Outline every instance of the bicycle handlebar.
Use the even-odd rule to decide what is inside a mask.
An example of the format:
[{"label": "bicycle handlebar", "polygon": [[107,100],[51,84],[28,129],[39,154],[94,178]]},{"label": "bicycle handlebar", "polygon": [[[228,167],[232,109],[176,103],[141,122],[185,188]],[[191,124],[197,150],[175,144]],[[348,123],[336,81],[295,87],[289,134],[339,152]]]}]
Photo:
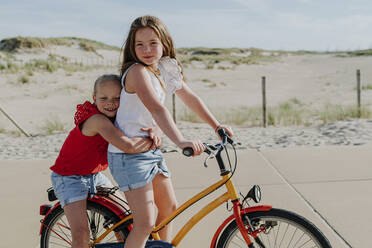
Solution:
[{"label": "bicycle handlebar", "polygon": [[[233,144],[234,143],[232,139],[228,136],[224,129],[220,129],[217,131],[219,136],[221,137],[222,141],[221,143],[218,143],[223,145],[222,147],[227,143]],[[194,155],[194,152],[192,148],[190,147],[185,147],[182,152],[184,156],[190,157]],[[219,149],[215,146],[206,143],[203,143],[206,147],[207,148],[203,151],[206,152],[208,154],[212,153],[209,151],[211,150],[215,150]]]}]

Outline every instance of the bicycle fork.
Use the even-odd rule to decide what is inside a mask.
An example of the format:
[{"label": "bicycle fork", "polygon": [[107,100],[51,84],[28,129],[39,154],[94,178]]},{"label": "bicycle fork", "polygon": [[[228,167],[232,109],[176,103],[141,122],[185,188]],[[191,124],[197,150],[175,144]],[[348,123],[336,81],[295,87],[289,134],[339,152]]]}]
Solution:
[{"label": "bicycle fork", "polygon": [[[242,214],[242,206],[235,188],[232,182],[230,180],[226,182],[226,186],[229,193],[230,194],[230,198],[233,204],[233,210],[234,214],[233,214],[240,232],[243,238],[247,244],[249,248],[255,248],[255,247],[251,240],[249,236],[249,234],[253,237],[255,241],[260,247],[261,248],[265,248],[265,247],[261,241],[258,236],[258,233],[253,230],[253,226],[250,222],[249,218]],[[248,225],[248,229],[247,229],[243,219],[245,217]]]},{"label": "bicycle fork", "polygon": [[248,235],[248,231],[245,226],[242,218],[244,217],[241,214],[241,205],[239,201],[237,200],[236,199],[233,203],[234,217],[236,221],[237,225],[242,236],[246,242],[249,248],[254,248],[254,246]]},{"label": "bicycle fork", "polygon": [[246,230],[245,226],[243,221],[241,212],[242,208],[238,195],[234,186],[231,180],[228,180],[225,185],[230,196],[230,198],[233,204],[233,207],[234,217],[241,233],[249,248],[254,248],[254,246],[248,235],[248,230]]}]

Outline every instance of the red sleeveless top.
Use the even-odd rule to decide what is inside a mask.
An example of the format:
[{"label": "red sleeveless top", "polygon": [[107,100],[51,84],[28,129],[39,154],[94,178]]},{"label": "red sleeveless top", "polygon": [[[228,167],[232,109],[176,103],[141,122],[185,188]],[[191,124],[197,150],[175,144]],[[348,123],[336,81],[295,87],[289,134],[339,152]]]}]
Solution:
[{"label": "red sleeveless top", "polygon": [[104,170],[108,167],[107,158],[107,154],[108,142],[99,135],[91,136],[86,136],[82,134],[80,127],[83,122],[95,114],[101,114],[98,110],[96,106],[87,101],[85,103],[77,105],[77,111],[74,118],[76,126],[69,134],[62,147],[54,165],[49,169],[60,175],[87,175],[99,172]]}]

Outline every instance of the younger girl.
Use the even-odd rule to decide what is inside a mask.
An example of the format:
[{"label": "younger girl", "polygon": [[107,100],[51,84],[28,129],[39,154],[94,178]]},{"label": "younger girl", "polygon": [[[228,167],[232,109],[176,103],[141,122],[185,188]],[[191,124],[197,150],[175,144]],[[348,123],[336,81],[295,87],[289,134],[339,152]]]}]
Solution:
[{"label": "younger girl", "polygon": [[[96,191],[96,186],[112,186],[111,182],[100,172],[107,168],[107,150],[108,142],[112,143],[126,153],[130,153],[143,152],[153,148],[152,141],[147,138],[128,138],[118,129],[112,123],[119,106],[119,100],[121,88],[119,76],[114,75],[103,75],[95,81],[93,97],[94,105],[87,101],[83,104],[78,104],[75,116],[75,122],[76,126],[69,134],[63,145],[55,164],[51,167],[52,173],[51,177],[54,190],[64,210],[71,228],[72,238],[72,248],[87,248],[89,240],[89,231],[86,213],[86,200],[88,192],[93,193]],[[150,132],[149,136],[156,136],[160,137],[160,133],[156,133],[151,129],[144,129]],[[159,144],[159,138],[155,139]]]},{"label": "younger girl", "polygon": [[[177,61],[172,39],[164,24],[158,18],[151,16],[142,16],[133,21],[125,43],[122,70],[122,82],[121,103],[117,115],[115,124],[130,137],[144,137],[148,135],[140,129],[147,126],[154,126],[156,122],[162,130],[179,148],[192,147],[196,156],[204,151],[204,145],[199,141],[186,140],[177,128],[164,104],[166,97],[172,94],[176,93],[186,105],[211,126],[214,131],[223,128],[232,136],[232,131],[228,128],[220,125],[201,100],[184,82],[180,65]],[[138,154],[126,154],[110,143],[108,157],[111,173],[119,186],[124,192],[130,206],[135,224],[126,241],[125,248],[143,248],[148,237],[154,225],[155,215],[154,203],[158,209],[157,224],[175,210],[177,204],[168,169],[165,164],[161,153],[158,149]],[[171,225],[169,225],[161,231],[160,235],[163,240],[170,241]]]}]

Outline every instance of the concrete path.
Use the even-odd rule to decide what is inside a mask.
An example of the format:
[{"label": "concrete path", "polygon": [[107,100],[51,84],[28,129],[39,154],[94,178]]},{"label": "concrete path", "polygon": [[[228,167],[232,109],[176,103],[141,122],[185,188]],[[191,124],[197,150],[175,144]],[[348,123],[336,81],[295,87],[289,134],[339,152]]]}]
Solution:
[{"label": "concrete path", "polygon": [[[340,147],[295,149],[275,150],[262,152],[263,154],[273,166],[286,180],[293,189],[297,191],[304,200],[325,219],[328,224],[342,237],[349,246],[345,247],[367,248],[372,246],[372,242],[370,238],[372,231],[372,211],[372,145],[359,147]],[[337,244],[332,247],[340,247]]]},{"label": "concrete path", "polygon": [[[238,168],[233,180],[241,192],[246,193],[253,184],[259,184],[263,192],[263,201],[259,204],[268,204],[274,207],[290,210],[304,216],[312,222],[325,234],[335,248],[347,247],[368,248],[372,243],[369,239],[372,229],[369,224],[372,220],[372,199],[372,146],[355,147],[290,148],[263,151],[247,150],[238,153]],[[1,168],[0,181],[1,189],[0,196],[2,200],[1,209],[1,216],[2,224],[0,230],[2,240],[0,247],[38,247],[39,241],[38,234],[40,227],[39,205],[47,203],[47,196],[45,190],[50,186],[49,177],[49,167],[54,161],[44,160],[40,161],[34,160],[18,161],[0,161]],[[192,196],[219,179],[219,176],[215,161],[211,161],[208,169],[202,166],[205,156],[197,158],[186,158],[177,153],[171,153],[165,155],[169,167],[172,172],[173,181],[179,202],[182,203]],[[230,214],[223,205],[196,225],[178,247],[184,248],[193,247],[209,247],[211,238],[218,227]],[[221,189],[207,197],[175,219],[174,234],[194,214],[205,204],[222,193]]]}]

